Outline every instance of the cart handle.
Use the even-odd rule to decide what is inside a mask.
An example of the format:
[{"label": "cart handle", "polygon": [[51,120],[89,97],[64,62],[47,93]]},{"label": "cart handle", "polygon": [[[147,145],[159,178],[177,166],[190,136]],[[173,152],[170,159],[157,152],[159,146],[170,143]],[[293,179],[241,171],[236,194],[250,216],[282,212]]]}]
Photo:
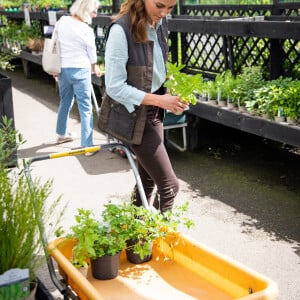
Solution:
[{"label": "cart handle", "polygon": [[74,156],[84,154],[90,152],[94,152],[99,151],[102,149],[121,148],[125,151],[126,155],[134,174],[137,185],[138,190],[142,201],[143,206],[147,209],[150,209],[141,180],[136,164],[133,158],[132,154],[127,145],[120,143],[110,143],[106,144],[103,144],[89,147],[79,148],[64,152],[59,152],[36,156],[28,159],[28,165],[34,162],[39,161],[45,160],[65,157],[70,156]]},{"label": "cart handle", "polygon": [[[23,161],[25,172],[26,177],[30,188],[32,189],[33,183],[29,167],[33,162],[51,159],[84,154],[84,153],[100,151],[102,149],[117,148],[122,148],[126,154],[129,162],[133,171],[136,180],[138,191],[139,191],[143,206],[148,209],[150,209],[149,205],[147,201],[141,180],[139,173],[131,152],[127,146],[121,143],[111,143],[90,147],[80,148],[65,152],[52,153],[47,155],[42,155],[33,157]],[[45,253],[50,276],[54,284],[64,296],[64,299],[77,299],[70,289],[66,283],[60,281],[56,276],[52,260],[51,259],[47,252],[48,243],[46,234],[45,233],[44,225],[40,217],[36,213],[34,210],[38,224],[40,236],[43,245],[44,253]]]}]

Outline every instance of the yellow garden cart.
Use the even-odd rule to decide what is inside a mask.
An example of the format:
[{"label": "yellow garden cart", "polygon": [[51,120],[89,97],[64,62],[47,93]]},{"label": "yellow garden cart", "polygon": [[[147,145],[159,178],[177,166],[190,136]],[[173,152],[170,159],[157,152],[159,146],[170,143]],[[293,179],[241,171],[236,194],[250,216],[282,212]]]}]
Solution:
[{"label": "yellow garden cart", "polygon": [[[157,240],[153,246],[152,261],[135,265],[127,262],[125,253],[121,253],[119,274],[115,279],[107,280],[96,280],[89,271],[86,278],[71,264],[70,259],[74,241],[69,239],[60,238],[48,243],[43,233],[43,224],[40,224],[45,253],[49,253],[47,261],[51,279],[65,299],[96,300],[109,300],[113,299],[120,300],[144,300],[149,299],[156,300],[187,300],[191,299],[220,300],[238,299],[243,300],[267,300],[276,299],[278,292],[276,283],[262,275],[235,261],[205,246],[183,234],[179,233],[168,236],[168,240]],[[131,166],[145,207],[149,208],[135,163],[130,150],[121,143],[112,143],[103,145],[34,157],[30,159],[31,163],[37,161],[81,154],[117,147],[124,150]],[[180,241],[175,247],[170,248],[171,238]],[[60,276],[55,273],[53,265],[54,261],[58,264]],[[30,174],[27,167],[27,174],[30,179]]]}]

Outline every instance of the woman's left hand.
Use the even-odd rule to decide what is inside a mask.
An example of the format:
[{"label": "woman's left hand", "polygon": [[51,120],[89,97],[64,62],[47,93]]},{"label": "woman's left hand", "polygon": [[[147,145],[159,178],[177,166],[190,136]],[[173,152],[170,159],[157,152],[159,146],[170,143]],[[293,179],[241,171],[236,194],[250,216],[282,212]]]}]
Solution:
[{"label": "woman's left hand", "polygon": [[98,77],[99,77],[103,74],[102,73],[99,66],[96,64],[94,64],[92,70],[94,74]]},{"label": "woman's left hand", "polygon": [[174,113],[181,113],[189,107],[189,105],[181,101],[181,99],[177,96],[173,96],[169,94],[167,94],[159,96],[162,97],[163,101],[160,103],[163,104],[161,107],[170,111]]}]

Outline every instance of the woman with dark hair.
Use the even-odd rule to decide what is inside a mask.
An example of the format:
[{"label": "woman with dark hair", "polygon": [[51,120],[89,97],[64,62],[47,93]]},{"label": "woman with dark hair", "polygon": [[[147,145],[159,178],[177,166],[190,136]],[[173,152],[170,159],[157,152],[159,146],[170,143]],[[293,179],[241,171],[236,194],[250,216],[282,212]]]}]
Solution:
[{"label": "woman with dark hair", "polygon": [[[119,122],[123,117],[111,119],[110,127],[114,127],[126,136],[125,142],[129,144],[136,157],[139,171],[149,205],[153,201],[153,206],[163,212],[172,209],[175,197],[179,189],[179,183],[173,169],[164,144],[163,127],[164,109],[181,114],[188,106],[181,102],[179,97],[165,93],[163,85],[166,79],[166,64],[168,53],[167,38],[168,40],[167,17],[176,4],[176,0],[127,0],[121,5],[120,12],[113,19],[113,23],[109,26],[105,55],[105,74],[106,96],[104,100],[112,99],[126,108],[124,115],[129,113],[131,117],[136,115],[135,126],[135,140],[128,140],[128,130],[129,122],[125,122],[125,126]],[[134,204],[143,205],[135,185],[133,196]],[[155,188],[157,189],[154,199],[151,198]]]}]

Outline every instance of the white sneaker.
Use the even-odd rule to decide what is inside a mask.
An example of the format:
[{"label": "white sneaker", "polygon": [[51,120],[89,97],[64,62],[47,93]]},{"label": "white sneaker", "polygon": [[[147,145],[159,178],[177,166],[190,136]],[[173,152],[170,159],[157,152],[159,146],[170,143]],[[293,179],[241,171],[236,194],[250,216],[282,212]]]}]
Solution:
[{"label": "white sneaker", "polygon": [[74,133],[68,132],[64,135],[58,135],[56,143],[59,144],[73,141],[76,137],[77,135]]},{"label": "white sneaker", "polygon": [[97,151],[91,152],[87,152],[86,151],[85,156],[90,157],[94,155],[100,151],[98,149]]}]

